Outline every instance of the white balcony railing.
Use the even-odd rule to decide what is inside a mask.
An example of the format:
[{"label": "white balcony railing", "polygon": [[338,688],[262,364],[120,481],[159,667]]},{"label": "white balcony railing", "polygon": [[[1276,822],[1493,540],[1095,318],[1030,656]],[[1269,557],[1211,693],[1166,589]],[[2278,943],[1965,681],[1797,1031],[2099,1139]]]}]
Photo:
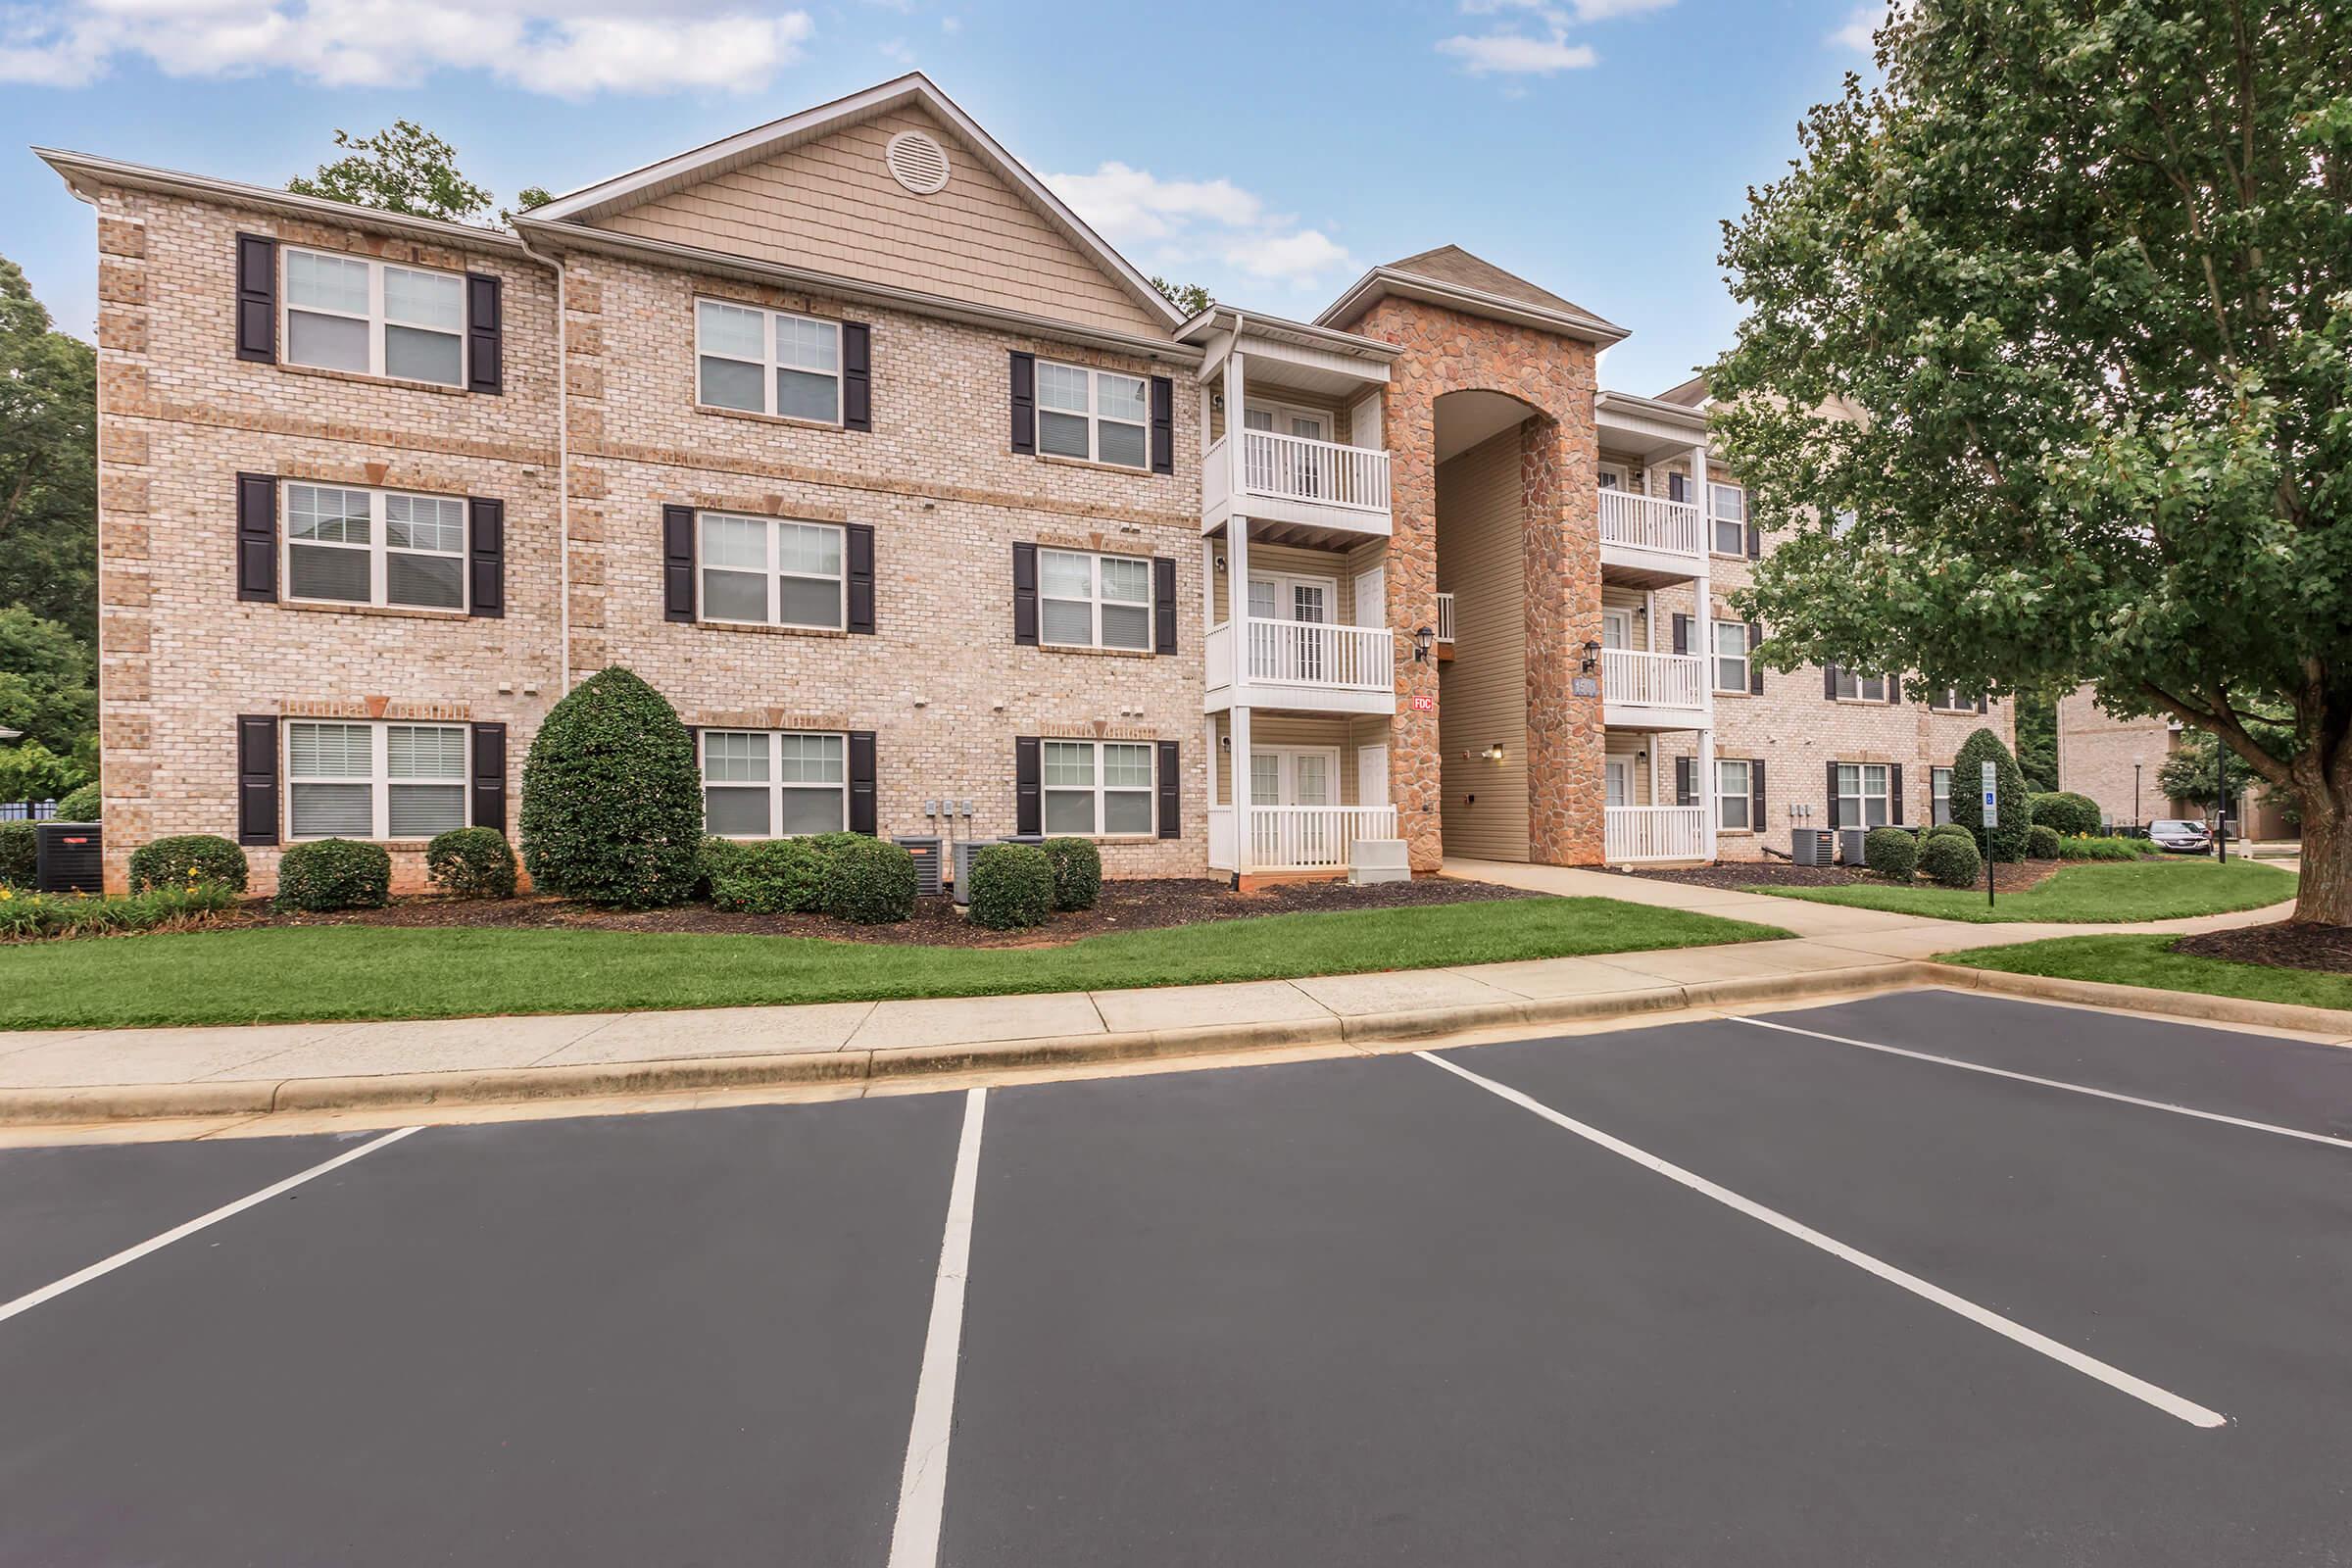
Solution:
[{"label": "white balcony railing", "polygon": [[1604,812],[1604,855],[1609,863],[1705,858],[1705,808],[1701,807],[1607,807]]},{"label": "white balcony railing", "polygon": [[1701,557],[1707,552],[1704,522],[1696,506],[1620,489],[1599,490],[1599,535],[1601,543]]},{"label": "white balcony railing", "polygon": [[1615,704],[1695,709],[1706,705],[1706,659],[1699,657],[1604,648],[1601,657],[1604,701]]},{"label": "white balcony railing", "polygon": [[[1354,844],[1360,839],[1391,839],[1397,836],[1397,818],[1395,807],[1329,807],[1252,806],[1249,813],[1250,850],[1249,869],[1254,871],[1345,870],[1350,865]],[[1209,858],[1211,866],[1237,870],[1233,858],[1235,808],[1229,805],[1209,808]]]},{"label": "white balcony railing", "polygon": [[1437,595],[1437,611],[1436,641],[1449,643],[1454,640],[1455,631],[1454,609],[1454,596],[1449,592],[1442,592]]},{"label": "white balcony railing", "polygon": [[1247,677],[1250,681],[1373,692],[1393,691],[1395,679],[1394,634],[1387,629],[1250,617],[1244,620],[1248,651]]},{"label": "white balcony railing", "polygon": [[1244,430],[1242,484],[1244,491],[1259,496],[1383,513],[1390,509],[1390,464],[1387,452],[1258,430]]}]

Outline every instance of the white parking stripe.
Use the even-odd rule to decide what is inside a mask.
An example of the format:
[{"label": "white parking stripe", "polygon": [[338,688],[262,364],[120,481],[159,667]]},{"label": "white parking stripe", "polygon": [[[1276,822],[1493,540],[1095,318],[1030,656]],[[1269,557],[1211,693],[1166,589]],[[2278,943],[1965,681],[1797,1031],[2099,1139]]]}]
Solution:
[{"label": "white parking stripe", "polygon": [[1425,1060],[1594,1144],[2043,1355],[2120,1391],[2194,1427],[2217,1428],[2227,1424],[2226,1417],[2071,1348],[1857,1250],[1673,1163],[1559,1112],[1522,1093],[1426,1051],[1414,1053]]},{"label": "white parking stripe", "polygon": [[932,1308],[903,1474],[889,1568],[933,1568],[938,1559],[946,1477],[953,1423],[986,1091],[969,1090],[953,1182]]},{"label": "white parking stripe", "polygon": [[420,1130],[414,1126],[395,1130],[264,1189],[220,1207],[0,1306],[0,1323],[148,1255],[168,1246],[397,1142]]},{"label": "white parking stripe", "polygon": [[1730,1021],[1832,1042],[1885,1054],[2087,1096],[2123,1103],[2351,1151],[2352,1139],[2315,1133],[1986,1065],[1973,1061],[1802,1028],[1747,1016],[1730,1015]]}]

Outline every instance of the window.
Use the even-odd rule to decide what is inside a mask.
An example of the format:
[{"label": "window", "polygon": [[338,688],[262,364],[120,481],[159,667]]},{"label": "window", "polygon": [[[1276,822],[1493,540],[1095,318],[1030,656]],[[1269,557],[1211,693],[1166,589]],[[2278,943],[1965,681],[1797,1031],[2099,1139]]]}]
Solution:
[{"label": "window", "polygon": [[1839,666],[1836,671],[1836,694],[1838,700],[1883,703],[1887,701],[1888,689],[1886,679],[1882,676],[1863,676]]},{"label": "window", "polygon": [[1749,689],[1749,660],[1746,625],[1740,622],[1715,621],[1713,625],[1714,649],[1714,689],[1720,692],[1746,693]]},{"label": "window", "polygon": [[1952,769],[1948,767],[1936,767],[1931,770],[1932,795],[1931,808],[1931,825],[1939,825],[1951,821],[1951,799]]},{"label": "window", "polygon": [[1713,550],[1720,555],[1745,556],[1746,513],[1744,491],[1740,485],[1713,483],[1708,487]]},{"label": "window", "polygon": [[701,616],[712,620],[839,629],[844,626],[844,530],[838,526],[713,513],[699,514]]},{"label": "window", "polygon": [[1974,702],[1964,698],[1957,686],[1949,686],[1935,690],[1930,697],[1930,705],[1933,709],[1945,711],[1973,711],[1976,706]]},{"label": "window", "polygon": [[836,733],[705,730],[700,737],[708,833],[732,838],[764,838],[843,831],[847,820],[846,736]]},{"label": "window", "polygon": [[835,424],[841,419],[841,323],[713,301],[698,301],[698,400],[702,405]]},{"label": "window", "polygon": [[286,726],[286,770],[290,788],[290,836],[295,838],[423,839],[466,825],[468,734],[466,725],[291,721]]},{"label": "window", "polygon": [[1751,784],[1750,763],[1745,760],[1720,760],[1716,762],[1719,828],[1732,831],[1751,831],[1758,825],[1751,820]]},{"label": "window", "polygon": [[1082,836],[1148,835],[1154,831],[1153,750],[1152,744],[1047,740],[1042,743],[1043,830],[1046,834]]},{"label": "window", "polygon": [[368,259],[288,248],[284,254],[286,360],[292,364],[455,386],[464,382],[466,316],[465,281],[460,274],[418,270]]},{"label": "window", "polygon": [[290,482],[284,486],[285,581],[289,598],[317,602],[461,611],[466,608],[466,507],[463,499]]},{"label": "window", "polygon": [[1040,641],[1051,645],[1150,651],[1153,647],[1152,566],[1148,559],[1108,556],[1046,549],[1039,552],[1040,611]]},{"label": "window", "polygon": [[1841,827],[1879,827],[1889,823],[1888,769],[1886,764],[1838,764],[1838,797],[1836,803],[1835,825]]},{"label": "window", "polygon": [[1675,471],[1666,475],[1668,500],[1677,503],[1688,503],[1690,498],[1690,480],[1687,473]]},{"label": "window", "polygon": [[1144,377],[1085,368],[1041,360],[1036,363],[1037,447],[1040,453],[1093,461],[1141,469],[1149,467],[1149,387]]}]

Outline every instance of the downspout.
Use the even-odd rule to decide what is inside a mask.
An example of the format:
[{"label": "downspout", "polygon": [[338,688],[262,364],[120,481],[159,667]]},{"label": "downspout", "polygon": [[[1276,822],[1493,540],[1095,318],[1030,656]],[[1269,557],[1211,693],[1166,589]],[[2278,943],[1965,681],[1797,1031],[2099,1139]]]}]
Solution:
[{"label": "downspout", "polygon": [[560,542],[559,662],[557,701],[567,695],[570,689],[569,621],[570,592],[569,560],[568,494],[569,444],[568,440],[567,333],[566,270],[562,260],[533,249],[529,238],[518,227],[515,234],[526,255],[555,270],[557,282],[558,369],[557,382],[559,409],[558,453],[559,523]]}]

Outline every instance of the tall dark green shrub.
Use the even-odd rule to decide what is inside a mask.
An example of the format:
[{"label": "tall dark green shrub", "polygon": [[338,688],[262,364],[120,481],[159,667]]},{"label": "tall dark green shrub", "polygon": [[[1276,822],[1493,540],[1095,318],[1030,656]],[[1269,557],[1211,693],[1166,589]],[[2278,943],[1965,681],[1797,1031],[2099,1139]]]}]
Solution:
[{"label": "tall dark green shrub", "polygon": [[26,821],[0,822],[0,886],[29,888],[36,882],[37,845],[33,823]]},{"label": "tall dark green shrub", "polygon": [[1054,868],[1054,907],[1057,910],[1081,910],[1093,907],[1101,894],[1102,875],[1101,855],[1095,844],[1084,838],[1059,837],[1047,840],[1043,846]]},{"label": "tall dark green shrub", "polygon": [[[1989,728],[1979,728],[1964,741],[1954,757],[1951,819],[1969,829],[1981,852],[1998,860],[2021,861],[2025,857],[2031,820],[2029,793],[2024,775],[2005,745]],[[1988,836],[1984,825],[1982,801],[1982,763],[1987,760],[1995,763],[1998,824]]]},{"label": "tall dark green shrub", "polygon": [[702,787],[692,742],[669,703],[634,672],[615,664],[587,679],[553,708],[534,738],[523,769],[519,826],[523,861],[536,887],[584,902],[621,907],[651,907],[684,903],[696,891],[703,827]]}]

